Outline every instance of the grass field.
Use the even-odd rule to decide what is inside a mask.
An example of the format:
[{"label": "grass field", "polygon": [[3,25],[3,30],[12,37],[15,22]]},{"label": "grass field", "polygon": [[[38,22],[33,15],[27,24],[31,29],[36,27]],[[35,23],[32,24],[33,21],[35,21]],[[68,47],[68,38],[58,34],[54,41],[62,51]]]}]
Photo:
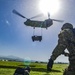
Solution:
[{"label": "grass field", "polygon": [[[69,64],[54,64],[51,72],[47,72],[46,69],[46,65],[48,64],[42,63],[30,63],[31,70],[30,75],[62,75],[64,70],[68,65]],[[9,61],[11,62],[7,61],[0,61],[0,75],[13,75],[14,72],[17,67],[25,67],[25,66],[24,62],[15,62]]]}]

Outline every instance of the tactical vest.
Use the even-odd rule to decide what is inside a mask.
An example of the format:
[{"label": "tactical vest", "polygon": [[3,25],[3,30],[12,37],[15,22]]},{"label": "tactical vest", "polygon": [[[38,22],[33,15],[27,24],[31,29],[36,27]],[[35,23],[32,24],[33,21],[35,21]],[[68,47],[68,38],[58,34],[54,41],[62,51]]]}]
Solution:
[{"label": "tactical vest", "polygon": [[[75,45],[75,41],[69,40],[68,39],[68,43],[71,43]],[[72,28],[73,35],[75,38],[75,27],[73,30]]]}]

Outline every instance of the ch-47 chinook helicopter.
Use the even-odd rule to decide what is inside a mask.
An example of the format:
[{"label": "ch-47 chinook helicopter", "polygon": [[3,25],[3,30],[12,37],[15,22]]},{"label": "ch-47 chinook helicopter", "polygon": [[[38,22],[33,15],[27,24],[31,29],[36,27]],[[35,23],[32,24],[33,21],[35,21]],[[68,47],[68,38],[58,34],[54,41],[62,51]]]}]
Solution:
[{"label": "ch-47 chinook helicopter", "polygon": [[[31,17],[31,18],[27,18],[18,12],[18,11],[14,10],[12,12],[15,14],[23,18],[25,18],[27,20],[24,23],[27,26],[30,26],[33,27],[35,29],[35,27],[39,27],[39,28],[46,28],[46,29],[52,25],[53,25],[53,21],[57,21],[57,22],[63,22],[63,20],[56,20],[56,19],[52,19],[50,18],[50,14],[48,13],[48,19],[44,20],[44,21],[36,21],[36,20],[31,20],[34,18],[41,16],[42,14],[36,15],[37,16]],[[33,34],[33,36],[32,36],[32,40],[34,42],[34,41],[40,41],[41,42],[42,39],[42,35],[41,36],[38,36]],[[33,33],[35,33],[33,32]],[[41,33],[42,34],[42,33]]]},{"label": "ch-47 chinook helicopter", "polygon": [[28,19],[23,23],[27,26],[30,26],[34,28],[37,27],[46,28],[46,29],[52,25],[53,25],[53,21],[62,22],[63,22],[63,20],[59,20],[53,19],[50,18],[50,14],[48,12],[48,19],[47,19],[43,21],[36,21],[31,19],[38,17],[39,16],[41,16],[41,14],[35,16],[30,18],[29,19],[24,16],[17,11],[15,10],[12,11],[12,12],[17,15],[18,15],[23,18]]}]

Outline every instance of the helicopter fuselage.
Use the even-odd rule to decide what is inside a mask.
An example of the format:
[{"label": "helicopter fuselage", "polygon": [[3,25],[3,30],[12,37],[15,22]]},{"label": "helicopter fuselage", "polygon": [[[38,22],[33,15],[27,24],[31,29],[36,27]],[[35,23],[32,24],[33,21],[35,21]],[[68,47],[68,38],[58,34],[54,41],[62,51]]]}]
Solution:
[{"label": "helicopter fuselage", "polygon": [[49,27],[53,24],[53,21],[50,19],[49,19],[42,21],[38,21],[27,19],[27,21],[23,23],[27,26],[36,27],[46,28]]}]

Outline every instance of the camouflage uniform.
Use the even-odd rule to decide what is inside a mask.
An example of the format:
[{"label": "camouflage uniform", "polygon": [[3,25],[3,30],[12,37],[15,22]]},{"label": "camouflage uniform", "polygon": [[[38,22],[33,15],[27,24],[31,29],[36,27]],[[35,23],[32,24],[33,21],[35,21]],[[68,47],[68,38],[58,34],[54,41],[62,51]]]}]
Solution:
[{"label": "camouflage uniform", "polygon": [[53,61],[60,55],[63,54],[65,55],[65,51],[63,50],[67,49],[69,52],[69,54],[67,54],[69,57],[69,65],[67,69],[66,68],[63,75],[75,75],[75,36],[73,32],[73,26],[71,24],[67,23],[65,23],[61,29],[62,29],[59,35],[58,36],[59,38],[57,46],[55,48],[52,53],[51,58]]}]

